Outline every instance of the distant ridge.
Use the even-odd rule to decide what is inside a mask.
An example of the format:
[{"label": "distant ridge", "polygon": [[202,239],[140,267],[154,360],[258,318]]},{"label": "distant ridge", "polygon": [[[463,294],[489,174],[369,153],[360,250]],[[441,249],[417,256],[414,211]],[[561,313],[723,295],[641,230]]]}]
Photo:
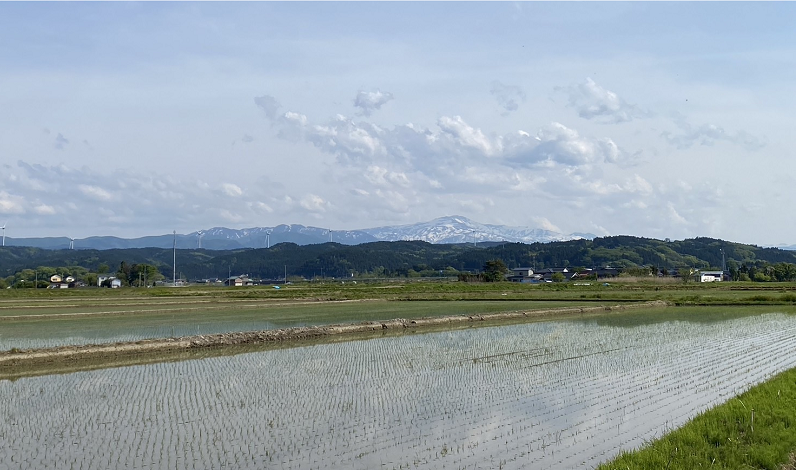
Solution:
[{"label": "distant ridge", "polygon": [[[333,230],[296,224],[236,229],[218,227],[177,235],[177,247],[181,249],[198,248],[217,250],[260,248],[285,242],[306,245],[333,242],[345,245],[354,245],[377,241],[419,240],[437,244],[496,242],[515,242],[526,243],[564,241],[578,239],[594,239],[595,235],[587,233],[564,234],[537,228],[482,224],[461,216],[445,216],[430,221],[413,224],[389,226],[357,230]],[[94,236],[74,240],[74,249],[81,249],[172,248],[174,241],[174,234],[167,234],[128,239],[110,236]],[[69,237],[19,238],[6,237],[6,246],[26,246],[49,249],[68,249],[70,244]]]}]

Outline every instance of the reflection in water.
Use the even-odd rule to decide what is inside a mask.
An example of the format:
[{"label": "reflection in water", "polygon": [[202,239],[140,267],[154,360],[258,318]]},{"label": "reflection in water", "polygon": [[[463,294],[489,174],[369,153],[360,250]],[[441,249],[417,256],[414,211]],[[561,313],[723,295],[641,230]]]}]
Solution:
[{"label": "reflection in water", "polygon": [[705,324],[670,322],[628,327],[601,326],[593,322],[552,322],[474,329],[312,346],[182,362],[156,364],[0,382],[0,468],[218,468],[225,465],[234,468],[591,468],[622,450],[634,448],[775,373],[794,366],[796,355],[781,353],[796,348],[796,318],[773,314]]}]

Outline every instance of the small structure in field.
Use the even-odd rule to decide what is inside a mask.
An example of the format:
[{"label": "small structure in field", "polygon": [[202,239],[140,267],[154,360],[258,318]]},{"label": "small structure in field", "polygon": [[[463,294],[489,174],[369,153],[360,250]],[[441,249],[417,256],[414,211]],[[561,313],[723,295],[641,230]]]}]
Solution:
[{"label": "small structure in field", "polygon": [[237,287],[244,286],[250,286],[254,285],[254,281],[247,276],[249,275],[242,275],[238,276],[229,277],[226,281],[225,279],[224,285]]},{"label": "small structure in field", "polygon": [[699,282],[719,282],[723,281],[724,274],[723,271],[701,271],[697,274]]}]

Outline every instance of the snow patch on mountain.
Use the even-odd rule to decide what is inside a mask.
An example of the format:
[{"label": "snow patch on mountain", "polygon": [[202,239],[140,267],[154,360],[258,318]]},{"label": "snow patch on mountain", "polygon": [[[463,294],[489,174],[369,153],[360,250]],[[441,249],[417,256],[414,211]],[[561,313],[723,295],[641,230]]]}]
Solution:
[{"label": "snow patch on mountain", "polygon": [[563,241],[596,237],[591,234],[562,234],[557,232],[535,228],[482,224],[461,216],[446,216],[422,223],[394,226],[388,226],[362,230],[377,239],[386,241],[409,240],[421,240],[436,244],[455,243],[475,243],[487,241],[500,241],[525,243]]}]

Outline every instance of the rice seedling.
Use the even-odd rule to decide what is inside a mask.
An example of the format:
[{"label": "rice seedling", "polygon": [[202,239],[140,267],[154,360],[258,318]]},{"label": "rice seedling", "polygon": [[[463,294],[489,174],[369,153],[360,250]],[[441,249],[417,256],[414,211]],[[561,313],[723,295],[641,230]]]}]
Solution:
[{"label": "rice seedling", "polygon": [[330,468],[592,468],[623,450],[634,449],[780,372],[796,366],[796,356],[780,352],[796,348],[796,318],[782,314],[769,314],[705,323],[670,321],[623,326],[602,324],[597,319],[545,322],[420,334],[256,352],[230,356],[0,381],[0,470],[23,467],[38,468]]}]

